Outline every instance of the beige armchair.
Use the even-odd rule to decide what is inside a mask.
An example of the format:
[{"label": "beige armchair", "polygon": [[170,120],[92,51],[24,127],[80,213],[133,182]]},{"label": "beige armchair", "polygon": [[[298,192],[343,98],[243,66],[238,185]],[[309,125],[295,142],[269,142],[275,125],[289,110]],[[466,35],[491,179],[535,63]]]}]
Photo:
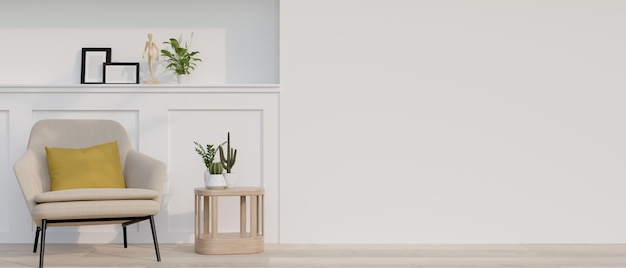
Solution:
[{"label": "beige armchair", "polygon": [[[41,239],[39,268],[43,266],[46,231],[47,227],[102,224],[122,224],[125,249],[127,246],[126,226],[145,220],[150,222],[157,261],[161,261],[153,215],[159,212],[161,195],[166,174],[166,165],[162,162],[147,156],[132,149],[127,133],[119,123],[109,120],[91,120],[57,119],[39,121],[32,128],[26,152],[15,163],[14,170],[32,218],[37,226],[33,251],[36,252],[40,233]],[[72,148],[84,148],[113,141],[117,141],[123,176],[126,188],[87,188],[50,191],[50,177],[45,147]]]}]

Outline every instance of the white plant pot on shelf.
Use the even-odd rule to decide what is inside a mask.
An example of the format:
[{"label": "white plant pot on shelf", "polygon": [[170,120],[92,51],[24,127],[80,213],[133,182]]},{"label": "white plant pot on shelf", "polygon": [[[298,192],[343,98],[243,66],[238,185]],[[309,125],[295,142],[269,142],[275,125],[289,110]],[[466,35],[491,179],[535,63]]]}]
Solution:
[{"label": "white plant pot on shelf", "polygon": [[225,179],[227,186],[227,188],[232,188],[236,187],[238,179],[238,177],[236,173],[224,173],[223,175]]},{"label": "white plant pot on shelf", "polygon": [[178,74],[176,75],[177,83],[180,84],[188,84],[189,82],[189,75],[185,74],[182,75]]},{"label": "white plant pot on shelf", "polygon": [[208,189],[213,189],[211,190],[220,189],[225,189],[227,185],[223,175],[221,174],[211,174],[207,171],[205,171],[205,187]]}]

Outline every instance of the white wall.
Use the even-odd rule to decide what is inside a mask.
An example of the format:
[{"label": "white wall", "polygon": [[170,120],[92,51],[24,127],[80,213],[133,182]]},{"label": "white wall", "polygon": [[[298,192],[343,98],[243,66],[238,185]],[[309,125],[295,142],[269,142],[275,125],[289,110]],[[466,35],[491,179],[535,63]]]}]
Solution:
[{"label": "white wall", "polygon": [[622,33],[626,25],[626,2],[603,0],[500,1],[490,0],[455,1],[375,0],[281,0],[281,207],[280,238],[282,243],[626,243],[626,217],[624,213],[626,179],[626,105],[626,37]]},{"label": "white wall", "polygon": [[[621,212],[626,201],[625,189],[626,131],[624,121],[626,38],[620,34],[626,24],[626,2],[604,0],[498,1],[341,0],[289,0],[280,2],[280,146],[281,150],[279,204],[276,241],[283,243],[626,243],[626,219]],[[147,28],[160,20],[140,19],[145,13],[164,18],[172,8],[159,8],[160,12],[144,13],[149,8],[141,1],[115,2],[98,6],[107,12],[85,14],[81,8],[70,7],[79,1],[13,1],[1,3],[0,27],[49,30],[74,27],[63,18],[112,18],[111,13],[133,19],[137,27]],[[35,2],[30,12],[4,19],[10,7]],[[0,125],[18,124],[11,116],[26,116],[0,107]],[[216,16],[191,16],[208,20],[221,18],[242,7],[216,9]],[[186,230],[186,223],[160,218],[171,231]],[[227,50],[228,60],[239,56],[239,63],[250,61],[250,55],[233,55]],[[0,153],[0,160],[9,167],[13,158]],[[15,225],[3,222],[0,231],[9,232]],[[240,66],[242,74],[255,78],[254,72]],[[4,59],[0,71],[14,72]],[[0,128],[1,140],[13,134]],[[242,43],[254,51],[254,39]],[[226,78],[226,83],[246,83],[242,80]],[[43,49],[59,44],[45,40]],[[176,110],[173,120],[185,118]],[[39,45],[23,44],[31,49],[41,49]],[[232,20],[246,22],[245,15]],[[83,5],[105,2],[81,1]],[[65,17],[50,17],[56,14],[72,14]],[[3,147],[18,146],[7,141]],[[20,42],[19,35],[9,40]]]},{"label": "white wall", "polygon": [[[154,40],[162,50],[166,45],[161,42],[182,35],[188,39],[191,32],[195,34],[191,49],[199,51],[203,61],[192,75],[191,82],[197,84],[278,84],[278,0],[190,0],[166,1],[138,0],[128,1],[118,0],[96,1],[64,0],[9,0],[0,2],[0,50],[4,53],[0,66],[0,84],[80,84],[80,52],[82,47],[112,47],[113,61],[141,62],[143,70],[147,70],[146,61],[141,59],[148,32],[154,33]],[[173,78],[168,76],[164,69],[165,65],[162,61],[155,71],[165,83],[173,83]]]}]

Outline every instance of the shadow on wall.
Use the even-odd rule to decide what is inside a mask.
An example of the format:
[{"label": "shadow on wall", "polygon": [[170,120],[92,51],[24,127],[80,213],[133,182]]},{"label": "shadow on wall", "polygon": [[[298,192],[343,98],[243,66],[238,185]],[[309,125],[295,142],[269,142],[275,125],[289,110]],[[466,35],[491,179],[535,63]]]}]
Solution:
[{"label": "shadow on wall", "polygon": [[[160,82],[160,84],[177,84],[177,79],[175,74],[173,71],[166,69],[167,62],[162,59],[155,63],[153,65],[154,78]],[[140,61],[140,68],[141,71],[140,76],[140,83],[145,83],[143,82],[150,79],[150,74],[148,66],[147,61]]]}]

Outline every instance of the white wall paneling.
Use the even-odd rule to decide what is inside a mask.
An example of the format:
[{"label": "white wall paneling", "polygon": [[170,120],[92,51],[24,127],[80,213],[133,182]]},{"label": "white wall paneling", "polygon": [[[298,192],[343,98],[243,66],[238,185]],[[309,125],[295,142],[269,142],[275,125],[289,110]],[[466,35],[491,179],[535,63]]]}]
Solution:
[{"label": "white wall paneling", "polygon": [[[16,215],[0,219],[0,243],[16,242],[23,243],[32,242],[34,228],[12,171],[12,165],[25,149],[30,129],[36,121],[48,118],[113,119],[125,126],[135,149],[168,163],[168,172],[161,212],[156,216],[159,240],[165,243],[193,242],[193,188],[204,186],[203,177],[204,164],[194,150],[193,141],[216,144],[226,140],[227,131],[231,131],[231,144],[238,149],[238,159],[233,171],[239,173],[241,186],[263,186],[266,190],[266,242],[278,243],[278,104],[278,91],[276,86],[229,86],[215,87],[193,86],[153,86],[98,85],[89,86],[0,86],[0,125],[8,126],[0,129],[0,165],[2,169],[0,185],[7,194],[0,196],[2,215]],[[49,241],[55,243],[83,242],[88,243],[106,243],[121,240],[121,227],[97,226],[52,228]],[[232,199],[220,203],[221,230],[237,229],[238,204]],[[132,229],[131,242],[150,242],[149,226],[143,223]]]},{"label": "white wall paneling", "polygon": [[[10,210],[9,201],[13,199],[9,196],[11,192],[9,190],[12,184],[10,181],[11,164],[9,160],[9,128],[8,130],[9,122],[9,111],[5,110],[0,110],[0,215],[9,215]],[[9,217],[4,216],[0,221],[0,232],[6,232],[10,230],[9,225]]]}]

